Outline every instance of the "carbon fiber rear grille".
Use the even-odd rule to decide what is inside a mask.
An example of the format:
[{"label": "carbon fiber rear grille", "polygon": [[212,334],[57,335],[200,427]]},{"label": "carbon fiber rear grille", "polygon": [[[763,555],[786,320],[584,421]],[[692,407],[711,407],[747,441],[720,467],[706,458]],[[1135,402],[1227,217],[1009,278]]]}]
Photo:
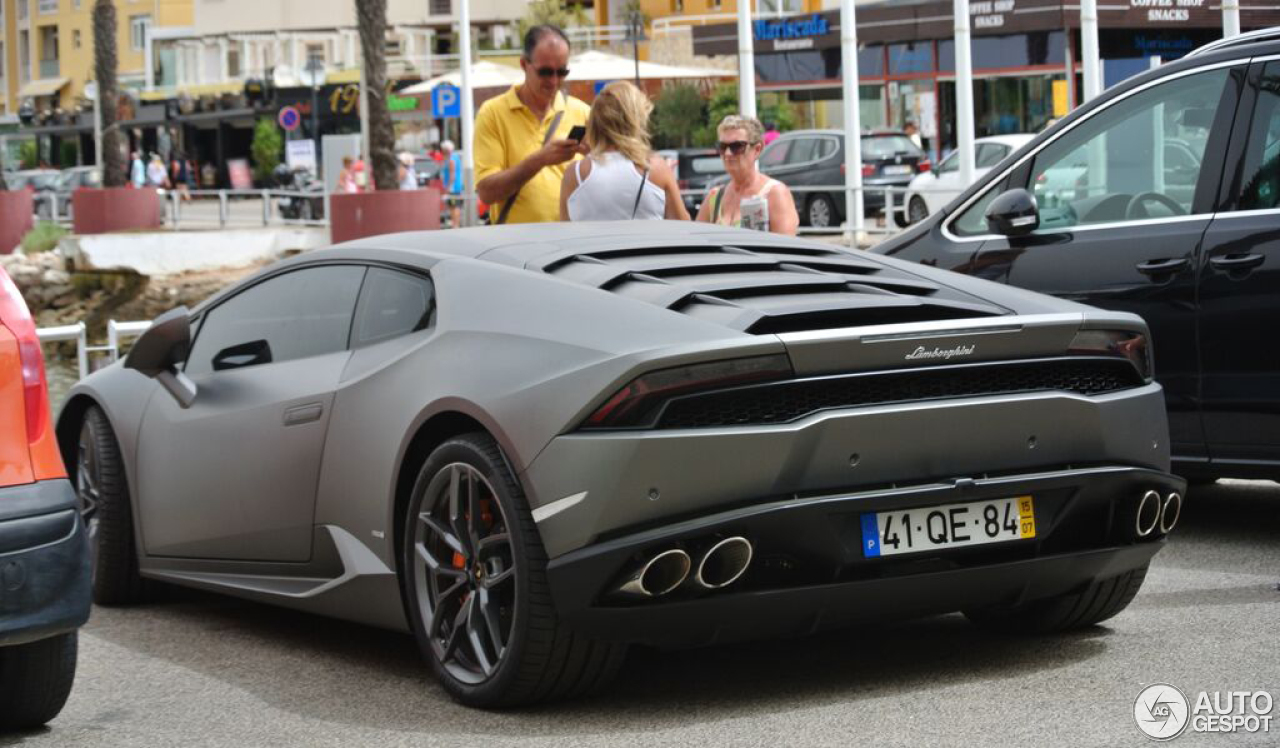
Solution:
[{"label": "carbon fiber rear grille", "polygon": [[1081,358],[1040,361],[925,368],[772,383],[691,395],[670,400],[658,419],[656,429],[695,428],[786,423],[823,410],[860,406],[1039,391],[1066,391],[1090,396],[1144,385],[1143,380],[1126,360]]}]

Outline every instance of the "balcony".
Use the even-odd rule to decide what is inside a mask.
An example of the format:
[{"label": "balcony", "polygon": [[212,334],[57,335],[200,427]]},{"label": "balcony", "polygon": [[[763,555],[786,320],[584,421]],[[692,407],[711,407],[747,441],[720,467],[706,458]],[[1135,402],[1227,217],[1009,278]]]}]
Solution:
[{"label": "balcony", "polygon": [[39,60],[39,66],[40,78],[44,79],[51,78],[57,78],[60,74],[60,62],[57,58],[50,60]]},{"label": "balcony", "polygon": [[[38,13],[41,15],[56,14],[58,11],[58,0],[39,0],[38,7]],[[21,0],[20,1],[20,6],[26,3]]]}]

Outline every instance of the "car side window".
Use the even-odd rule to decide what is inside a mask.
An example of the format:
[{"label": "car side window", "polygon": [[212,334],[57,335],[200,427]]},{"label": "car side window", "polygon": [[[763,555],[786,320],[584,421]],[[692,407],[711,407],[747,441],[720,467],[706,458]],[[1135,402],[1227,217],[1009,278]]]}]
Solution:
[{"label": "car side window", "polygon": [[817,159],[816,153],[818,142],[816,138],[800,138],[793,142],[786,159],[786,163],[790,165],[797,165],[811,162]]},{"label": "car side window", "polygon": [[1280,206],[1280,64],[1271,62],[1266,64],[1262,74],[1245,154],[1243,177],[1239,194],[1235,203],[1235,210],[1255,210],[1272,209]]},{"label": "car side window", "polygon": [[786,161],[788,152],[794,140],[786,140],[784,141],[776,141],[765,148],[760,157],[759,162],[760,167],[774,167],[782,165]]},{"label": "car side window", "polygon": [[[1034,156],[1029,185],[998,184],[990,188],[949,227],[960,237],[988,234],[984,211],[999,192],[1014,187],[1025,187],[1034,193],[1041,213],[1041,230],[1055,230],[1074,226],[1189,214],[1212,121],[1229,75],[1229,69],[1221,68],[1175,78],[1133,95],[1102,110],[1047,145]],[[1185,147],[1186,153],[1174,164],[1167,164],[1164,155],[1170,147]]]},{"label": "car side window", "polygon": [[435,302],[433,285],[429,279],[403,272],[379,268],[370,268],[360,296],[353,333],[352,347],[360,347],[425,329],[434,323]]},{"label": "car side window", "polygon": [[365,272],[364,266],[336,265],[300,269],[270,278],[239,293],[206,312],[185,367],[186,374],[199,375],[218,370],[281,362],[325,354],[346,349],[357,299]]},{"label": "car side window", "polygon": [[1007,155],[1009,150],[1007,146],[994,143],[984,143],[979,146],[975,160],[976,168],[990,168],[995,166]]},{"label": "car side window", "polygon": [[839,149],[838,143],[835,139],[828,137],[818,138],[818,143],[817,152],[815,157],[820,160],[828,158],[835,155]]}]

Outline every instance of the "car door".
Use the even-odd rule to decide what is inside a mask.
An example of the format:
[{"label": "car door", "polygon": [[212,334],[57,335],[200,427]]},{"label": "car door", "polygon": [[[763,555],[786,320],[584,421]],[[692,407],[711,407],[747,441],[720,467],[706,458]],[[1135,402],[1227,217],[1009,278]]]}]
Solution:
[{"label": "car door", "polygon": [[136,475],[141,535],[147,554],[195,558],[298,562],[309,560],[317,483],[334,394],[350,356],[349,339],[353,315],[365,268],[357,265],[323,265],[292,270],[254,284],[204,312],[184,370],[199,389],[192,405],[185,409],[161,391],[150,399],[140,427]]},{"label": "car door", "polygon": [[1280,136],[1280,60],[1253,64],[1226,162],[1226,174],[1221,195],[1223,204],[1206,233],[1199,277],[1200,326],[1199,331],[1202,361],[1202,412],[1210,456],[1214,462],[1243,464],[1274,463],[1280,459],[1280,349],[1259,334],[1280,327]]},{"label": "car door", "polygon": [[[1166,391],[1173,451],[1181,459],[1206,457],[1199,411],[1199,361],[1196,337],[1196,276],[1200,242],[1210,221],[1221,172],[1198,165],[1221,163],[1245,70],[1239,65],[1190,72],[1160,79],[1117,98],[1019,162],[1006,181],[1008,186],[1032,189],[1040,209],[1040,228],[1028,237],[1012,239],[988,234],[983,217],[986,206],[1001,190],[993,188],[974,200],[948,226],[966,240],[983,240],[971,273],[1096,306],[1140,314],[1151,328],[1157,375]],[[1189,145],[1196,155],[1195,194],[1166,183],[1159,156],[1164,142],[1173,138]]]}]

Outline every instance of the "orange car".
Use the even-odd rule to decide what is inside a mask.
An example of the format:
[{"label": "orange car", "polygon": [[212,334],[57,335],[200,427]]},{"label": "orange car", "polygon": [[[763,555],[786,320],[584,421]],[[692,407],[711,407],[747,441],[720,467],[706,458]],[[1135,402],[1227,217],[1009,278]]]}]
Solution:
[{"label": "orange car", "polygon": [[91,565],[85,528],[77,498],[61,460],[52,421],[42,354],[34,323],[18,290],[4,270],[0,268],[0,728],[33,727],[46,723],[60,712],[70,692],[76,669],[77,629],[89,618]]}]

